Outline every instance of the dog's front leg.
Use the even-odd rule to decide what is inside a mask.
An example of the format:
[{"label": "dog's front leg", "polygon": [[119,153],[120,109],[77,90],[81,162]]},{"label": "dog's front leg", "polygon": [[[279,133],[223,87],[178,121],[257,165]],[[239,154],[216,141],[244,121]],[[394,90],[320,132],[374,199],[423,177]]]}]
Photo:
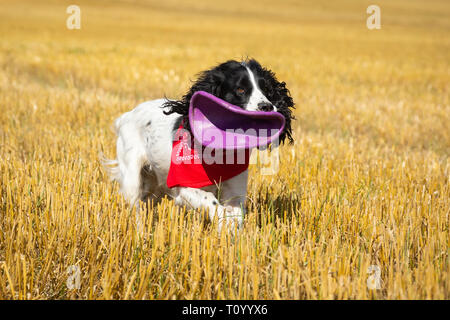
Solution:
[{"label": "dog's front leg", "polygon": [[217,215],[219,231],[221,230],[222,226],[230,220],[230,218],[241,215],[240,208],[237,209],[233,207],[226,207],[221,205],[213,193],[205,190],[193,188],[183,187],[177,188],[177,193],[175,197],[175,203],[178,205],[185,205],[190,207],[194,209],[202,209],[208,210],[210,219],[212,222]]},{"label": "dog's front leg", "polygon": [[235,214],[227,220],[233,220],[233,223],[237,224],[238,228],[242,226],[243,221],[245,214],[245,207],[247,195],[248,169],[240,174],[228,180],[223,182],[219,191],[220,197],[220,202],[230,211],[231,211]]}]

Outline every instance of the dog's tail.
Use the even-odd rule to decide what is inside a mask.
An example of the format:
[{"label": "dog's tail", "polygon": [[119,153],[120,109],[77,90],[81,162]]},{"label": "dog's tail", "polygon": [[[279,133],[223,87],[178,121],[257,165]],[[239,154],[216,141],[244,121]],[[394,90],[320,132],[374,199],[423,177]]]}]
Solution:
[{"label": "dog's tail", "polygon": [[106,158],[104,154],[100,151],[99,154],[99,158],[102,165],[104,169],[107,173],[109,177],[112,181],[120,181],[120,175],[119,164],[117,159],[110,159]]},{"label": "dog's tail", "polygon": [[[99,159],[104,169],[107,173],[111,181],[116,181],[120,183],[121,181],[121,174],[119,166],[119,161],[116,159],[110,159],[105,156],[102,151],[99,151]],[[117,136],[119,133],[122,119],[129,113],[127,111],[126,113],[116,119],[114,123],[114,128],[111,128],[115,133]]]}]

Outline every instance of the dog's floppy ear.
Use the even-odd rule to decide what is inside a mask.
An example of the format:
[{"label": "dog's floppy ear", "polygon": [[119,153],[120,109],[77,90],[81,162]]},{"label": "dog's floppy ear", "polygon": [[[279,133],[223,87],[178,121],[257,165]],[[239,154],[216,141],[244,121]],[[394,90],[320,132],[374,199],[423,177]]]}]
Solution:
[{"label": "dog's floppy ear", "polygon": [[221,94],[221,86],[222,84],[225,80],[225,74],[223,71],[219,70],[213,70],[215,71],[211,71],[211,78],[212,76],[211,85],[211,91],[210,93],[216,96],[220,96]]},{"label": "dog's floppy ear", "polygon": [[191,88],[188,94],[189,100],[196,91],[204,91],[219,97],[220,93],[221,84],[225,81],[225,72],[218,67],[213,69],[207,70],[200,73],[197,79]]},{"label": "dog's floppy ear", "polygon": [[287,136],[290,144],[294,142],[292,135],[291,120],[294,120],[295,118],[292,114],[292,109],[296,107],[294,107],[294,103],[289,91],[286,87],[285,82],[279,82],[274,77],[273,86],[273,91],[270,98],[267,98],[277,107],[277,111],[282,114],[285,118],[285,128],[279,138],[282,144]]},{"label": "dog's floppy ear", "polygon": [[220,95],[220,91],[221,85],[225,79],[225,72],[219,68],[215,68],[208,70],[204,71],[199,74],[197,80],[193,84],[187,93],[183,96],[181,100],[168,100],[164,103],[164,107],[169,107],[169,109],[163,112],[167,115],[173,113],[177,113],[183,115],[183,125],[185,129],[190,130],[188,115],[190,101],[194,93],[198,91],[204,91],[208,93],[212,94],[216,96]]},{"label": "dog's floppy ear", "polygon": [[189,126],[188,113],[191,98],[196,91],[203,91],[220,97],[222,92],[221,91],[222,84],[226,79],[226,71],[230,68],[235,68],[241,66],[241,64],[234,60],[230,60],[215,67],[198,74],[196,79],[187,93],[183,96],[181,100],[171,100],[167,99],[163,106],[168,108],[164,112],[166,115],[176,113],[183,115],[183,124],[187,130],[190,130]]}]

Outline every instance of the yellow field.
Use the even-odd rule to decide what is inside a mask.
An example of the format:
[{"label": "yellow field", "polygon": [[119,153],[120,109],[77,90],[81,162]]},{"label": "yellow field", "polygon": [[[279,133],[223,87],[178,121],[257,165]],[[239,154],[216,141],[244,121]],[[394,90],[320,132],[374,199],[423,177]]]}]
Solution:
[{"label": "yellow field", "polygon": [[[450,3],[446,1],[375,1],[381,8],[381,30],[366,29],[367,7],[374,1],[210,1],[206,0],[180,1],[38,1],[0,0],[0,299],[450,299],[449,230],[450,196],[450,98]],[[115,157],[114,119],[144,101],[165,96],[178,99],[186,90],[196,73],[228,59],[239,59],[253,56],[285,81],[296,103],[293,146],[282,146],[280,172],[276,175],[264,175],[253,165],[249,185],[248,213],[242,230],[235,239],[224,231],[221,235],[199,213],[176,208],[168,198],[141,216],[143,231],[139,232],[133,211],[118,194],[118,184],[110,182],[99,161],[99,151],[111,158]],[[66,29],[67,5],[75,3],[81,7],[81,30]],[[379,269],[380,289],[368,289],[369,267]]]}]

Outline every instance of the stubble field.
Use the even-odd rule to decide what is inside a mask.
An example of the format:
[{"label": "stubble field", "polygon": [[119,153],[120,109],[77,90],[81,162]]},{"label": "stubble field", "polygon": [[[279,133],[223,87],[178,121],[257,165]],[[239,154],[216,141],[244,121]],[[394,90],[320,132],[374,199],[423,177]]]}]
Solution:
[{"label": "stubble field", "polygon": [[[81,30],[66,29],[67,8],[73,1],[0,1],[0,299],[450,299],[449,241],[450,117],[450,4],[446,1],[380,1],[382,29],[368,31],[366,24],[368,1],[203,1],[75,1],[81,9]],[[115,157],[114,119],[144,101],[165,96],[178,99],[198,72],[229,59],[239,59],[252,56],[276,72],[278,78],[286,82],[296,103],[293,145],[280,147],[280,171],[274,175],[262,175],[258,164],[251,167],[245,225],[235,238],[225,231],[220,234],[199,213],[174,206],[170,198],[141,213],[141,231],[136,223],[135,214],[118,193],[118,185],[110,182],[99,161],[99,151],[111,158]]]}]

